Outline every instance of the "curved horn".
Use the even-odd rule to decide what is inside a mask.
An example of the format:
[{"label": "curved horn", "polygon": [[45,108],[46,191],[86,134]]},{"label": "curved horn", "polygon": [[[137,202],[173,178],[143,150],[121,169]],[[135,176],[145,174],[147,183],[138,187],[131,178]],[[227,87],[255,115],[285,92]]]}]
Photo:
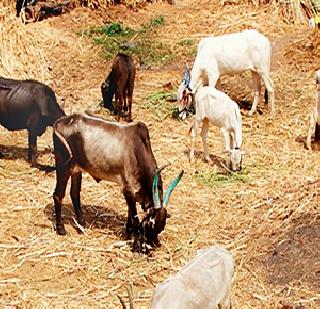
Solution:
[{"label": "curved horn", "polygon": [[183,175],[184,171],[183,169],[178,176],[170,183],[164,197],[163,202],[163,207],[166,207],[168,203],[170,196],[173,190],[177,185],[180,181]]},{"label": "curved horn", "polygon": [[190,82],[190,74],[186,63],[185,62],[184,69],[183,83],[185,87],[188,87]]},{"label": "curved horn", "polygon": [[152,187],[152,192],[154,207],[156,209],[161,208],[161,202],[159,197],[158,186],[158,182],[160,174],[163,169],[169,165],[169,164],[166,165],[156,170],[153,180]]}]

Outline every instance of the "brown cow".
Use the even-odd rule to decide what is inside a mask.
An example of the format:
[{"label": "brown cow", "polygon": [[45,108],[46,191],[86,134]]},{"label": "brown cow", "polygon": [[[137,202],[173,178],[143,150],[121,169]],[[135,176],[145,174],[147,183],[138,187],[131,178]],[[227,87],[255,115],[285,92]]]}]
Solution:
[{"label": "brown cow", "polygon": [[[161,170],[157,169],[157,165],[151,147],[149,133],[145,124],[141,122],[134,124],[122,124],[107,121],[102,118],[84,113],[63,117],[55,123],[53,136],[56,165],[56,174],[57,180],[54,195],[54,201],[56,216],[56,230],[58,234],[65,236],[66,232],[61,217],[61,206],[69,177],[71,176],[71,197],[75,211],[77,220],[81,225],[85,224],[80,205],[80,196],[82,172],[87,172],[97,181],[106,180],[118,183],[121,187],[123,194],[128,205],[128,221],[126,225],[127,235],[134,234],[134,250],[146,250],[146,244],[157,247],[158,243],[157,235],[165,228],[167,213],[166,207],[171,193],[180,180],[183,172],[172,182],[163,198],[162,182],[160,174]],[[140,223],[137,213],[136,202],[140,203],[142,207],[147,213]]]},{"label": "brown cow", "polygon": [[104,82],[101,87],[104,105],[108,110],[114,111],[112,103],[113,97],[115,93],[116,105],[117,120],[119,122],[122,110],[126,108],[126,95],[128,95],[129,112],[128,117],[128,121],[131,122],[132,120],[132,97],[133,93],[136,70],[133,58],[129,56],[119,53],[116,57],[113,62],[112,69],[108,76]]}]

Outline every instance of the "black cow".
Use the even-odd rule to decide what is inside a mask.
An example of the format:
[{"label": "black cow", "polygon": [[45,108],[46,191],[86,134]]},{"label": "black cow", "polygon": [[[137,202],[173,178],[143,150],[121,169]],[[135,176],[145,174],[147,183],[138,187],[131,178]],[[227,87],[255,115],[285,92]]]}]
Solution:
[{"label": "black cow", "polygon": [[26,129],[28,130],[28,159],[32,165],[36,165],[37,147],[37,136],[41,136],[45,131],[47,126],[52,126],[56,120],[65,114],[58,104],[56,98],[54,91],[46,85],[34,80],[17,80],[0,77],[0,124],[10,131]]}]

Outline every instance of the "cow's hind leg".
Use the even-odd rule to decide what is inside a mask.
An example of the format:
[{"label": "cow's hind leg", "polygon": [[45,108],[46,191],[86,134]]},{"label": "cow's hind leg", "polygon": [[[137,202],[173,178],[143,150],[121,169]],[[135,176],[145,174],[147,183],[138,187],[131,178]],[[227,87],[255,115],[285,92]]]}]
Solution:
[{"label": "cow's hind leg", "polygon": [[259,75],[261,75],[261,79],[262,78],[268,93],[268,104],[270,104],[269,108],[272,116],[275,114],[275,103],[274,90],[274,86],[272,80],[271,80],[269,75],[263,72]]},{"label": "cow's hind leg", "polygon": [[60,167],[56,165],[56,186],[53,197],[56,217],[56,230],[59,235],[65,235],[66,231],[63,223],[61,215],[61,211],[62,199],[64,198],[68,180],[70,176],[68,171],[60,166]]},{"label": "cow's hind leg", "polygon": [[257,72],[253,72],[252,70],[252,86],[254,93],[254,98],[251,109],[248,114],[250,116],[251,116],[256,112],[258,103],[259,103],[261,90],[261,80],[260,76]]},{"label": "cow's hind leg", "polygon": [[70,194],[75,212],[77,220],[77,222],[83,226],[84,228],[85,224],[85,221],[83,217],[80,200],[81,183],[82,179],[82,174],[80,171],[79,173],[73,174],[71,177],[71,185]]},{"label": "cow's hind leg", "polygon": [[123,98],[121,93],[117,91],[118,92],[117,97],[118,97],[117,106],[117,120],[119,123],[121,115],[123,107]]}]

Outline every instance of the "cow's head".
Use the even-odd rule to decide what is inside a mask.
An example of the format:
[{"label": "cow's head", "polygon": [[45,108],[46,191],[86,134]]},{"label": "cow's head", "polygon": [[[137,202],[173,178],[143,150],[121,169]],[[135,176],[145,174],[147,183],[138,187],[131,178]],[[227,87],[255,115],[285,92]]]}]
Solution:
[{"label": "cow's head", "polygon": [[116,87],[114,79],[114,75],[113,71],[111,71],[101,86],[101,91],[103,99],[104,106],[111,111],[114,111],[114,108],[112,102],[114,94],[116,89],[115,87]]},{"label": "cow's head", "polygon": [[228,152],[229,158],[229,169],[234,172],[238,172],[241,171],[242,167],[242,159],[243,153],[241,149],[236,147],[235,149],[229,150],[229,154]]},{"label": "cow's head", "polygon": [[[152,189],[153,201],[153,207],[149,208],[147,215],[144,218],[141,223],[141,238],[142,245],[149,245],[153,247],[159,246],[159,244],[157,236],[164,230],[166,222],[167,216],[167,210],[166,208],[171,194],[173,190],[177,185],[181,179],[184,172],[185,171],[181,171],[179,175],[171,182],[164,196],[163,201],[161,201],[159,192],[158,187],[158,183],[160,174],[164,167],[162,169],[157,169],[153,179]],[[146,248],[142,248],[143,250]]]},{"label": "cow's head", "polygon": [[184,73],[183,80],[179,87],[177,91],[177,97],[179,112],[179,117],[184,120],[185,120],[187,116],[187,112],[192,101],[192,96],[193,94],[191,89],[190,88],[190,72],[185,63],[184,69]]}]

